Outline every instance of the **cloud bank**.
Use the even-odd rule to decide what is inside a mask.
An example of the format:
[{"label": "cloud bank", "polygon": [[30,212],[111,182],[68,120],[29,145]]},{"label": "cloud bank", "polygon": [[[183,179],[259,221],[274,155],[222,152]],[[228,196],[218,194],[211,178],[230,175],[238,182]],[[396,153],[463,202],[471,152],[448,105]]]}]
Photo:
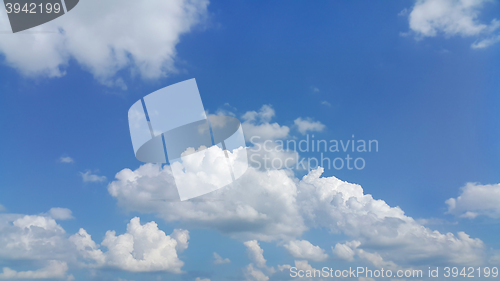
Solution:
[{"label": "cloud bank", "polygon": [[446,201],[448,208],[448,213],[464,218],[474,219],[479,216],[484,216],[496,219],[500,218],[500,184],[492,185],[482,185],[474,183],[469,183],[461,189],[461,194],[456,198],[451,198]]}]

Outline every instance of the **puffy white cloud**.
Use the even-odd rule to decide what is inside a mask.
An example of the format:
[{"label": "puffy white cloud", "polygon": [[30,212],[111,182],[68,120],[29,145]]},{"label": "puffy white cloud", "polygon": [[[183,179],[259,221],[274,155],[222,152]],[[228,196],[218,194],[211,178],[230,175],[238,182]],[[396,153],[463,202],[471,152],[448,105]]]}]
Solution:
[{"label": "puffy white cloud", "polygon": [[255,263],[258,267],[262,268],[266,267],[266,262],[267,262],[263,255],[263,249],[261,249],[259,243],[255,240],[251,240],[253,241],[248,241],[244,243],[248,250],[249,257],[253,263]]},{"label": "puffy white cloud", "polygon": [[383,257],[379,254],[375,252],[368,252],[362,249],[357,249],[361,244],[361,242],[355,240],[353,241],[347,242],[343,244],[339,243],[336,244],[335,248],[332,247],[333,253],[337,255],[340,258],[349,261],[354,261],[354,256],[357,255],[362,259],[369,262],[374,266],[378,268],[383,268],[393,270],[400,268],[394,262],[390,261],[385,261]]},{"label": "puffy white cloud", "polygon": [[0,216],[0,250],[0,258],[20,260],[66,260],[71,258],[71,252],[67,252],[71,247],[66,238],[66,231],[52,218],[47,216],[33,215],[26,215],[4,214]]},{"label": "puffy white cloud", "polygon": [[28,261],[37,261],[45,266],[37,270],[19,271],[6,267],[0,273],[0,279],[31,279],[66,278],[71,279],[71,275],[67,276],[68,267],[67,262],[73,262],[76,258],[71,244],[67,239],[65,230],[57,223],[55,219],[45,214],[37,215],[2,214],[0,217],[0,260],[15,260],[19,262]]},{"label": "puffy white cloud", "polygon": [[[165,271],[173,273],[181,273],[181,268],[184,263],[178,259],[178,254],[188,248],[189,232],[185,230],[177,229],[169,236],[159,229],[155,222],[151,222],[141,225],[138,217],[131,220],[127,227],[127,233],[117,236],[115,231],[108,231],[101,245],[95,243],[85,229],[80,229],[78,233],[68,237],[65,230],[54,219],[68,219],[71,215],[71,211],[63,208],[53,208],[48,212],[41,215],[0,214],[0,259],[24,261],[50,261],[44,268],[33,271],[18,271],[8,268],[4,268],[3,273],[0,273],[0,279],[11,279],[66,278],[71,281],[72,276],[66,274],[69,265],[78,265],[90,268],[106,268],[110,267],[132,272]],[[100,250],[104,246],[108,251]]]},{"label": "puffy white cloud", "polygon": [[[269,276],[275,273],[274,267],[267,267],[267,262],[263,255],[263,250],[255,239],[244,243],[247,248],[247,252],[251,262],[246,268],[244,273],[248,280],[253,280],[258,281],[265,280],[269,280],[268,274]],[[254,265],[258,267],[256,269]]]},{"label": "puffy white cloud", "polygon": [[418,0],[409,15],[409,23],[410,29],[416,33],[418,37],[433,37],[442,34],[446,36],[480,36],[484,37],[478,42],[472,44],[471,48],[484,48],[497,42],[498,38],[492,34],[500,27],[500,21],[493,19],[490,24],[481,23],[478,19],[481,9],[490,1],[486,0]]},{"label": "puffy white cloud", "polygon": [[467,183],[466,186],[461,189],[461,194],[456,198],[450,198],[445,202],[448,206],[448,213],[465,218],[473,219],[479,216],[485,216],[493,218],[500,218],[500,184],[486,185],[482,185],[475,183]]},{"label": "puffy white cloud", "polygon": [[33,271],[22,271],[18,272],[7,267],[4,267],[2,273],[0,273],[0,279],[10,279],[8,280],[17,279],[63,279],[67,278],[71,279],[72,278],[65,275],[68,269],[68,265],[64,262],[58,261],[49,261],[47,266],[43,268]]},{"label": "puffy white cloud", "polygon": [[[20,34],[3,34],[0,43],[0,52],[4,54],[6,63],[15,68],[25,75],[45,75],[51,77],[64,75],[64,68],[72,58],[105,84],[126,87],[121,78],[112,78],[118,71],[126,69],[145,78],[156,78],[175,72],[174,61],[176,54],[175,48],[181,35],[188,32],[205,18],[209,1],[182,0],[170,1],[155,0],[144,2],[129,0],[121,0],[107,1],[90,0],[82,1],[69,13],[52,21]],[[0,28],[4,30],[10,29],[5,9],[0,9]]]},{"label": "puffy white cloud", "polygon": [[486,48],[499,42],[500,42],[500,35],[496,35],[498,36],[493,36],[485,39],[479,40],[473,43],[471,46],[474,49],[479,49]]},{"label": "puffy white cloud", "polygon": [[94,174],[93,175],[91,171],[87,171],[84,173],[80,172],[83,182],[104,182],[108,179],[104,176],[101,176]]},{"label": "puffy white cloud", "polygon": [[263,142],[255,142],[252,146],[247,149],[248,160],[250,165],[257,169],[262,170],[291,169],[301,165],[297,165],[299,159],[299,155],[296,151],[290,150],[285,150],[285,142],[281,143],[281,140],[271,141],[272,140],[267,140]]},{"label": "puffy white cloud", "polygon": [[56,220],[64,220],[73,219],[72,212],[70,209],[64,208],[51,208],[48,213],[49,216]]},{"label": "puffy white cloud", "polygon": [[325,178],[320,176],[324,170],[320,168],[311,172],[302,179],[299,184],[302,200],[301,205],[309,224],[328,227],[335,232],[340,232],[352,237],[361,242],[360,249],[366,246],[376,247],[383,247],[383,252],[379,251],[382,256],[391,260],[397,260],[401,263],[407,264],[433,258],[434,263],[465,264],[479,264],[483,263],[484,246],[481,240],[472,238],[460,231],[457,236],[451,233],[442,234],[437,231],[433,231],[417,222],[412,218],[405,215],[399,207],[391,207],[382,200],[374,200],[371,195],[364,194],[361,186],[341,181],[333,177]]},{"label": "puffy white cloud", "polygon": [[105,252],[101,251],[99,247],[83,229],[69,238],[76,246],[84,258],[92,260],[99,267],[111,267],[120,269],[125,271],[136,272],[166,271],[173,273],[181,273],[181,267],[185,264],[178,257],[178,251],[182,251],[187,248],[187,240],[189,237],[187,231],[179,230],[175,230],[172,236],[167,236],[163,231],[159,230],[156,222],[151,222],[141,225],[140,220],[137,216],[131,220],[127,227],[127,233],[116,236],[116,231],[108,231],[101,245],[109,249]]},{"label": "puffy white cloud", "polygon": [[295,121],[294,119],[294,123],[297,127],[299,132],[304,135],[308,132],[319,132],[323,131],[326,126],[320,122],[318,121],[313,121],[309,118],[303,119],[299,117]]},{"label": "puffy white cloud", "polygon": [[174,229],[173,234],[172,232],[171,236],[177,243],[176,247],[176,251],[180,253],[187,249],[189,244],[189,242],[188,242],[190,238],[188,230],[176,229]]},{"label": "puffy white cloud", "polygon": [[293,240],[284,245],[284,246],[293,257],[301,259],[305,259],[315,261],[322,261],[327,260],[328,256],[323,249],[322,250],[319,246],[315,246],[306,240]]},{"label": "puffy white cloud", "polygon": [[[342,233],[359,243],[355,250],[341,245],[335,246],[334,253],[337,257],[352,261],[356,255],[362,259],[376,261],[379,255],[383,261],[397,261],[403,266],[428,261],[432,263],[470,265],[483,263],[485,259],[485,249],[481,240],[472,238],[462,232],[456,234],[434,231],[412,218],[405,215],[401,208],[389,206],[385,201],[374,199],[370,194],[365,194],[361,186],[342,181],[334,177],[322,177],[323,168],[314,169],[301,179],[296,178],[291,170],[259,169],[251,167],[235,182],[221,189],[197,198],[180,203],[170,167],[151,164],[145,164],[135,170],[125,169],[116,174],[116,179],[108,185],[108,192],[117,199],[119,205],[128,211],[136,211],[155,214],[169,222],[180,222],[185,228],[193,227],[213,229],[242,241],[276,241],[282,245],[294,241],[306,231],[313,228],[326,228],[335,233]],[[246,120],[270,120],[275,114],[271,107],[265,107],[259,112],[246,113]],[[200,170],[209,169],[202,160],[193,162]],[[378,248],[376,253],[368,250]],[[253,262],[258,267],[260,263]],[[299,255],[299,250],[294,252]]]},{"label": "puffy white cloud", "polygon": [[72,235],[69,239],[76,248],[79,254],[83,259],[92,261],[95,264],[86,264],[86,266],[98,267],[105,265],[106,259],[103,252],[99,249],[99,245],[94,242],[91,237],[86,231],[85,229],[80,229],[76,234]]},{"label": "puffy white cloud", "polygon": [[354,261],[354,257],[356,253],[354,251],[361,243],[358,241],[353,241],[351,242],[347,242],[343,244],[341,243],[337,243],[334,248],[332,246],[332,250],[335,255],[339,258],[349,261]]},{"label": "puffy white cloud", "polygon": [[271,119],[275,116],[275,112],[273,108],[269,105],[264,105],[258,112],[254,111],[250,111],[245,113],[242,117],[243,122],[242,125],[246,140],[251,140],[254,142],[259,142],[267,140],[280,139],[285,138],[288,136],[290,129],[286,126],[281,126],[277,123],[270,123]]},{"label": "puffy white cloud", "polygon": [[270,106],[272,105],[263,105],[259,111],[260,112],[254,111],[249,111],[245,113],[242,117],[243,120],[250,122],[265,122],[267,123],[271,121],[271,120],[275,115],[275,110]]},{"label": "puffy white cloud", "polygon": [[409,20],[410,28],[416,32],[425,36],[436,36],[438,32],[442,32],[447,35],[458,35],[469,36],[478,34],[487,28],[487,25],[483,24],[477,22],[479,11],[486,1],[481,0],[477,1],[461,0],[457,1],[447,0],[418,0],[415,5],[409,16]]},{"label": "puffy white cloud", "polygon": [[73,163],[75,162],[74,159],[68,156],[62,156],[59,158],[59,162],[62,163]]},{"label": "puffy white cloud", "polygon": [[220,255],[215,252],[213,253],[214,259],[214,263],[215,265],[226,264],[231,262],[229,258],[227,258],[223,259]]}]

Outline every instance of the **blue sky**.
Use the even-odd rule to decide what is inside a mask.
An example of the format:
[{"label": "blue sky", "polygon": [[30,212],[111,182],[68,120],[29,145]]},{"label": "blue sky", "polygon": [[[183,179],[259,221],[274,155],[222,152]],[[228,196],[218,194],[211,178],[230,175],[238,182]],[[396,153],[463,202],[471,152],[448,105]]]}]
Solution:
[{"label": "blue sky", "polygon": [[[500,179],[500,95],[499,43],[485,44],[500,40],[497,17],[500,12],[500,3],[495,1],[461,1],[433,0],[387,2],[365,1],[278,2],[267,3],[251,1],[154,3],[158,10],[107,6],[100,11],[92,12],[93,0],[81,3],[67,15],[25,34],[0,34],[0,128],[0,170],[0,219],[0,264],[18,272],[45,268],[49,259],[63,262],[69,268],[53,279],[100,280],[239,280],[267,280],[258,271],[271,280],[287,280],[287,269],[280,270],[278,266],[305,260],[316,269],[326,266],[342,269],[351,266],[379,267],[367,253],[383,257],[386,267],[500,265],[499,221]],[[170,218],[171,211],[180,205],[140,202],[124,193],[112,195],[108,188],[113,184],[125,190],[128,185],[114,175],[127,168],[145,181],[134,187],[139,190],[154,180],[138,170],[143,164],[135,158],[130,139],[127,114],[130,105],[155,90],[195,77],[205,107],[211,114],[221,110],[235,114],[244,124],[258,128],[274,122],[290,130],[283,139],[304,139],[294,121],[298,118],[323,124],[323,129],[311,129],[306,133],[325,140],[376,139],[380,151],[355,155],[367,161],[363,170],[326,169],[322,175],[361,185],[364,193],[402,210],[406,216],[393,215],[401,220],[416,219],[408,225],[423,225],[442,234],[464,232],[484,244],[459,239],[459,249],[449,255],[471,256],[463,261],[426,251],[421,259],[402,259],[399,255],[417,255],[410,245],[427,248],[410,239],[398,255],[381,242],[385,235],[379,224],[391,229],[391,215],[382,215],[370,209],[380,220],[368,226],[379,232],[373,237],[353,227],[335,229],[336,219],[318,211],[316,220],[309,221],[298,209],[314,201],[304,201],[306,189],[294,195],[299,203],[289,211],[260,209],[251,201],[244,203],[269,217],[281,212],[290,217],[274,223],[280,226],[297,215],[304,219],[305,230],[281,235],[277,229],[267,233],[266,223],[254,225],[243,218],[225,221],[223,214],[235,206],[221,206],[221,213],[213,213],[221,223],[205,223],[179,213],[190,209],[210,213],[208,206],[186,205]],[[109,229],[116,231],[116,236],[126,233],[131,219],[138,216],[143,224],[154,221],[167,236],[177,229],[189,230],[189,246],[184,250],[174,250],[184,264],[178,269],[167,262],[162,270],[128,270],[118,262],[106,261],[100,264],[68,246],[63,256],[25,252],[17,255],[1,249],[14,243],[11,233],[38,233],[35,225],[16,230],[12,214],[36,216],[47,221],[56,220],[64,235],[38,225],[47,232],[32,248],[50,235],[72,245],[69,238],[82,228],[100,245]],[[272,180],[286,175],[284,170],[271,174],[256,169],[235,188],[253,188],[258,179]],[[295,241],[310,241],[300,247],[318,246],[310,256],[288,250]],[[105,24],[98,29],[94,23],[117,15],[131,19],[127,23]],[[48,210],[56,207],[70,209],[72,218],[58,218]],[[356,253],[352,260],[331,249],[342,244]],[[347,209],[345,221],[367,219]],[[214,266],[214,252],[232,262]],[[243,114],[254,110],[261,121],[244,120]],[[337,183],[333,178],[327,183],[310,184],[332,190]],[[288,179],[298,181],[308,172],[296,171]],[[2,9],[0,30],[10,30]],[[256,255],[261,247],[268,264],[262,265]],[[444,201],[461,196],[454,209]],[[269,120],[262,118],[267,107],[275,115]],[[54,34],[35,33],[44,30],[60,30]],[[309,152],[300,157],[318,157],[317,153]],[[252,229],[244,236],[238,227]],[[71,163],[62,162],[61,157],[71,157]],[[85,172],[96,176],[85,181]],[[361,246],[352,246],[351,241],[360,241]],[[432,12],[438,8],[445,10],[442,14]]]}]

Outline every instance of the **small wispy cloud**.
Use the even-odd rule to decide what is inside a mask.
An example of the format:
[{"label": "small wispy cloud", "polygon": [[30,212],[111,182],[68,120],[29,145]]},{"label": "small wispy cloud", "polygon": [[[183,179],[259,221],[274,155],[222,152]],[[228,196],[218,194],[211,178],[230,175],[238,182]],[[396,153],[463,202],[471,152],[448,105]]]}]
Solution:
[{"label": "small wispy cloud", "polygon": [[6,209],[4,206],[0,204],[0,212],[7,210]]},{"label": "small wispy cloud", "polygon": [[64,208],[51,208],[48,213],[48,215],[52,218],[56,220],[66,220],[73,219],[72,212],[70,209]]},{"label": "small wispy cloud", "polygon": [[321,104],[326,106],[331,107],[331,103],[330,103],[327,101],[322,101]]},{"label": "small wispy cloud", "polygon": [[215,259],[213,263],[216,265],[225,264],[232,262],[227,258],[223,259],[220,255],[215,252],[213,253],[214,259]]},{"label": "small wispy cloud", "polygon": [[312,87],[312,91],[316,93],[321,91],[320,90],[320,89],[316,87]]},{"label": "small wispy cloud", "polygon": [[59,158],[59,162],[62,163],[73,163],[75,162],[74,159],[68,156],[62,156]]},{"label": "small wispy cloud", "polygon": [[104,176],[101,176],[94,174],[93,175],[91,171],[87,171],[84,173],[80,172],[83,182],[104,182],[108,179]]}]

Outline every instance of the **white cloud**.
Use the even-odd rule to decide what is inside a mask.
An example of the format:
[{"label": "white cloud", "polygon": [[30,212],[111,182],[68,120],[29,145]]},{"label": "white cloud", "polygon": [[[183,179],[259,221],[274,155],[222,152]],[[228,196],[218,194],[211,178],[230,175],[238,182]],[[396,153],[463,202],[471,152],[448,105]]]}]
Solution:
[{"label": "white cloud", "polygon": [[315,246],[306,240],[293,240],[284,245],[284,246],[288,251],[294,258],[305,259],[315,261],[322,261],[327,260],[328,256],[323,249],[322,250],[319,246]]},{"label": "white cloud", "polygon": [[73,219],[72,212],[72,211],[66,208],[51,208],[48,213],[49,216],[56,220],[64,220]]},{"label": "white cloud", "polygon": [[88,266],[97,267],[102,266],[106,263],[106,259],[103,253],[99,248],[99,245],[94,242],[91,237],[86,231],[86,230],[82,228],[75,234],[70,237],[69,240],[75,247],[79,254],[83,259],[92,261],[95,264],[85,264]]},{"label": "white cloud", "polygon": [[[178,204],[178,197],[170,168],[152,164],[145,164],[135,170],[125,169],[116,174],[116,179],[108,185],[108,191],[125,210],[156,214],[168,222],[178,222],[185,227],[193,227],[213,229],[241,241],[275,241],[281,245],[297,239],[306,231],[313,228],[325,228],[334,233],[341,233],[359,242],[355,253],[360,259],[359,250],[365,251],[364,258],[375,260],[377,254],[385,261],[397,261],[403,266],[418,262],[428,261],[434,263],[463,265],[480,264],[485,261],[485,249],[481,240],[471,238],[463,232],[456,234],[434,231],[408,216],[398,207],[392,207],[382,200],[377,200],[365,193],[359,185],[344,182],[334,177],[322,177],[323,169],[312,170],[301,179],[296,178],[293,172],[288,170],[260,170],[250,167],[245,174],[232,184],[204,196]],[[339,257],[349,260],[355,259],[353,254],[339,247],[333,252]],[[270,120],[274,114],[269,108],[264,108],[261,119]],[[258,113],[249,113],[246,120],[257,120]],[[194,163],[204,169],[204,161]],[[366,251],[374,248],[380,249],[376,253]],[[155,201],[155,199],[165,199],[165,201]],[[259,263],[253,262],[258,267]]]},{"label": "white cloud", "polygon": [[189,235],[189,231],[180,229],[174,229],[173,234],[172,232],[171,236],[177,243],[176,248],[175,246],[176,251],[180,253],[187,249],[188,248],[190,236]]},{"label": "white cloud", "polygon": [[231,262],[229,258],[227,258],[223,259],[220,255],[215,252],[213,253],[214,259],[214,264],[217,265],[223,264],[227,264]]},{"label": "white cloud", "polygon": [[[297,190],[289,171],[281,171],[271,170],[267,172],[261,172],[250,168],[240,179],[228,186],[193,200],[177,204],[178,197],[171,171],[167,165],[163,169],[160,165],[146,164],[134,171],[124,169],[116,175],[116,180],[109,184],[108,190],[112,196],[118,199],[118,204],[129,211],[138,211],[150,213],[157,213],[167,221],[181,221],[188,227],[202,227],[216,229],[233,237],[243,240],[254,239],[267,241],[299,235],[306,229],[297,208],[295,200]],[[167,200],[166,202],[153,200],[158,198]],[[247,188],[252,185],[256,188]]]},{"label": "white cloud", "polygon": [[31,279],[64,278],[71,281],[72,275],[67,276],[66,273],[68,269],[67,262],[72,262],[76,260],[75,252],[71,244],[67,239],[66,232],[54,219],[46,214],[37,215],[2,214],[0,217],[0,259],[11,260],[15,260],[21,262],[26,261],[30,262],[34,261],[41,262],[44,267],[36,270],[20,271],[5,267],[0,274],[0,279]]},{"label": "white cloud", "polygon": [[209,281],[211,280],[207,278],[203,279],[202,279],[198,277],[194,280],[197,281]]},{"label": "white cloud", "polygon": [[351,242],[347,242],[343,244],[341,243],[337,243],[334,248],[332,247],[333,252],[338,258],[343,259],[349,261],[354,261],[354,257],[356,253],[354,251],[361,243],[358,241],[353,241]]},{"label": "white cloud", "polygon": [[299,117],[295,121],[294,119],[294,123],[297,127],[299,132],[304,135],[308,132],[319,132],[323,131],[326,126],[320,122],[318,121],[313,121],[309,118],[303,119]]},{"label": "white cloud", "polygon": [[59,162],[62,163],[73,163],[75,162],[74,159],[68,156],[62,156],[59,158]]},{"label": "white cloud", "polygon": [[416,33],[417,37],[433,37],[442,34],[446,36],[460,36],[464,37],[475,36],[489,37],[473,44],[471,48],[483,48],[498,42],[498,38],[489,36],[494,33],[500,26],[500,21],[493,19],[490,24],[481,23],[478,19],[480,12],[489,1],[487,0],[417,0],[415,5],[409,15],[409,23],[410,29]]},{"label": "white cloud", "polygon": [[246,280],[251,281],[268,281],[269,279],[269,277],[264,273],[261,270],[254,268],[253,264],[250,264],[246,267],[245,272]]},{"label": "white cloud", "polygon": [[382,200],[376,200],[370,195],[364,194],[360,186],[340,181],[334,177],[326,178],[319,177],[324,171],[320,168],[306,175],[300,183],[301,197],[309,197],[302,205],[305,210],[317,209],[315,212],[308,212],[307,217],[317,224],[328,226],[333,232],[341,232],[361,242],[360,250],[365,244],[373,246],[377,245],[384,248],[382,256],[391,260],[397,260],[401,263],[408,264],[424,259],[432,259],[451,264],[479,264],[483,263],[484,246],[481,240],[471,238],[466,234],[460,231],[457,236],[450,233],[442,234],[437,231],[433,231],[417,222],[412,218],[405,215],[399,207],[391,207]]},{"label": "white cloud", "polygon": [[500,206],[498,202],[500,202],[500,184],[490,185],[482,185],[474,183],[467,183],[466,186],[461,189],[461,194],[456,198],[451,198],[446,201],[448,208],[448,213],[465,218],[473,219],[479,216],[485,216],[493,218],[500,218]]},{"label": "white cloud", "polygon": [[321,104],[326,106],[331,107],[331,103],[327,101],[322,101]]},{"label": "white cloud", "polygon": [[379,253],[375,252],[369,252],[359,248],[361,242],[354,240],[343,244],[339,243],[336,244],[335,248],[332,247],[333,253],[340,258],[351,262],[354,261],[354,256],[358,255],[357,256],[363,260],[367,261],[372,265],[377,268],[381,268],[388,269],[395,271],[396,270],[401,269],[397,264],[391,261],[386,261]]},{"label": "white cloud", "polygon": [[[293,271],[297,273],[297,272],[301,270],[301,274],[305,275],[302,277],[294,277],[290,280],[303,280],[312,281],[317,280],[318,276],[319,275],[315,275],[317,277],[314,277],[315,272],[319,269],[314,268],[307,260],[295,260],[294,262],[294,266]],[[289,277],[292,271],[292,266],[287,264],[283,265],[278,266],[278,267],[281,272],[285,272],[287,277]],[[319,280],[323,280],[324,279],[319,279]]]},{"label": "white cloud", "polygon": [[398,207],[390,207],[382,200],[376,200],[365,194],[360,186],[341,181],[333,177],[321,177],[323,168],[312,171],[301,180],[295,179],[291,171],[281,170],[260,171],[250,168],[245,175],[232,185],[192,201],[179,204],[172,202],[153,202],[152,198],[164,198],[175,191],[171,174],[167,167],[162,169],[159,165],[147,164],[134,171],[126,169],[117,174],[116,180],[109,185],[108,189],[111,195],[118,199],[118,204],[128,210],[156,213],[167,221],[178,221],[188,226],[211,228],[239,239],[253,239],[270,241],[298,237],[306,230],[313,227],[327,227],[333,232],[339,232],[356,239],[361,243],[360,250],[365,245],[376,246],[384,249],[380,254],[384,259],[397,260],[405,264],[426,259],[452,264],[479,264],[483,261],[484,246],[480,239],[473,239],[463,232],[459,232],[457,237],[450,233],[445,234],[429,229],[408,216]]},{"label": "white cloud", "polygon": [[273,141],[256,142],[252,143],[252,146],[247,149],[248,160],[250,165],[257,169],[263,170],[276,169],[291,168],[296,167],[299,160],[299,156],[297,152],[292,150],[286,150],[283,148],[285,144],[280,143],[280,140]]},{"label": "white cloud", "polygon": [[111,267],[132,272],[144,272],[165,271],[173,273],[181,273],[181,267],[185,264],[178,257],[178,252],[182,251],[187,248],[187,240],[189,237],[187,231],[175,230],[172,236],[167,236],[163,231],[159,230],[156,222],[150,222],[143,225],[140,224],[140,219],[137,217],[131,220],[127,227],[127,233],[116,236],[116,231],[108,231],[101,245],[109,250],[105,252],[101,251],[85,230],[81,229],[78,233],[69,238],[76,246],[84,258],[92,260],[99,267]]},{"label": "white cloud", "polygon": [[242,117],[243,120],[248,121],[255,122],[259,121],[269,123],[275,115],[275,110],[270,106],[272,105],[263,105],[259,111],[260,112],[253,111],[249,111],[245,113]]},{"label": "white cloud", "polygon": [[[267,262],[263,255],[263,250],[255,239],[244,243],[247,248],[247,252],[251,263],[246,267],[245,274],[248,280],[253,280],[257,281],[264,280],[269,280],[268,274],[269,276],[275,273],[274,267],[267,267]],[[254,265],[258,267],[256,269]]]},{"label": "white cloud", "polygon": [[259,141],[287,138],[290,129],[286,126],[281,126],[277,123],[269,123],[275,115],[274,109],[269,105],[263,105],[259,112],[253,111],[246,112],[242,117],[243,122],[242,125],[246,140],[250,140],[254,137],[259,137],[253,139],[257,142]]},{"label": "white cloud", "polygon": [[398,15],[399,16],[407,16],[409,12],[407,8],[405,8],[399,12]]},{"label": "white cloud", "polygon": [[66,232],[53,218],[45,216],[31,215],[2,214],[0,217],[0,252],[0,258],[23,260],[68,260],[71,256],[71,252],[67,250],[72,247],[66,238]]},{"label": "white cloud", "polygon": [[263,249],[261,249],[259,243],[255,240],[251,240],[253,241],[248,241],[243,244],[247,247],[249,257],[253,263],[255,263],[258,267],[263,268],[267,267],[266,266],[266,262],[267,262],[263,255]]},{"label": "white cloud", "polygon": [[7,210],[6,209],[4,206],[0,204],[0,212]]},{"label": "white cloud", "polygon": [[43,268],[39,269],[35,271],[16,271],[4,266],[2,274],[0,272],[0,279],[10,279],[8,280],[17,279],[63,279],[68,278],[66,275],[68,268],[67,264],[65,262],[57,261],[49,261],[47,266]]},{"label": "white cloud", "polygon": [[101,176],[94,174],[93,175],[91,171],[87,171],[84,173],[80,172],[83,182],[104,182],[108,179],[104,176]]},{"label": "white cloud", "polygon": [[[23,34],[3,34],[0,43],[0,52],[4,54],[6,63],[28,76],[42,75],[50,77],[64,76],[66,64],[73,59],[90,72],[100,81],[106,84],[126,88],[121,78],[113,78],[118,71],[129,68],[133,75],[138,74],[144,78],[156,78],[164,76],[175,71],[176,46],[181,35],[190,31],[206,17],[208,1],[181,0],[177,1],[167,1],[155,0],[144,2],[129,0],[100,1],[96,0],[82,1],[69,13],[48,23],[31,29]],[[0,29],[5,30],[11,29],[4,8],[0,12]]]},{"label": "white cloud", "polygon": [[[44,268],[33,271],[16,271],[6,267],[0,275],[0,279],[66,278],[72,280],[72,275],[66,275],[68,265],[76,265],[89,268],[116,268],[124,271],[137,272],[164,271],[174,273],[182,273],[181,268],[184,263],[178,258],[178,254],[188,248],[189,233],[185,230],[177,229],[169,236],[159,229],[155,222],[151,222],[141,225],[138,217],[131,220],[127,227],[127,233],[117,236],[115,231],[108,231],[101,245],[95,243],[85,229],[81,228],[79,232],[69,237],[64,229],[54,219],[68,219],[71,214],[70,210],[59,208],[52,208],[48,213],[39,215],[0,214],[0,259],[24,261],[50,261]],[[107,247],[107,251],[100,250]]]},{"label": "white cloud", "polygon": [[500,35],[496,35],[498,36],[495,36],[474,42],[471,46],[474,49],[479,49],[486,48],[499,42],[500,42]]},{"label": "white cloud", "polygon": [[500,253],[498,252],[492,256],[489,260],[489,263],[493,265],[500,265]]}]

